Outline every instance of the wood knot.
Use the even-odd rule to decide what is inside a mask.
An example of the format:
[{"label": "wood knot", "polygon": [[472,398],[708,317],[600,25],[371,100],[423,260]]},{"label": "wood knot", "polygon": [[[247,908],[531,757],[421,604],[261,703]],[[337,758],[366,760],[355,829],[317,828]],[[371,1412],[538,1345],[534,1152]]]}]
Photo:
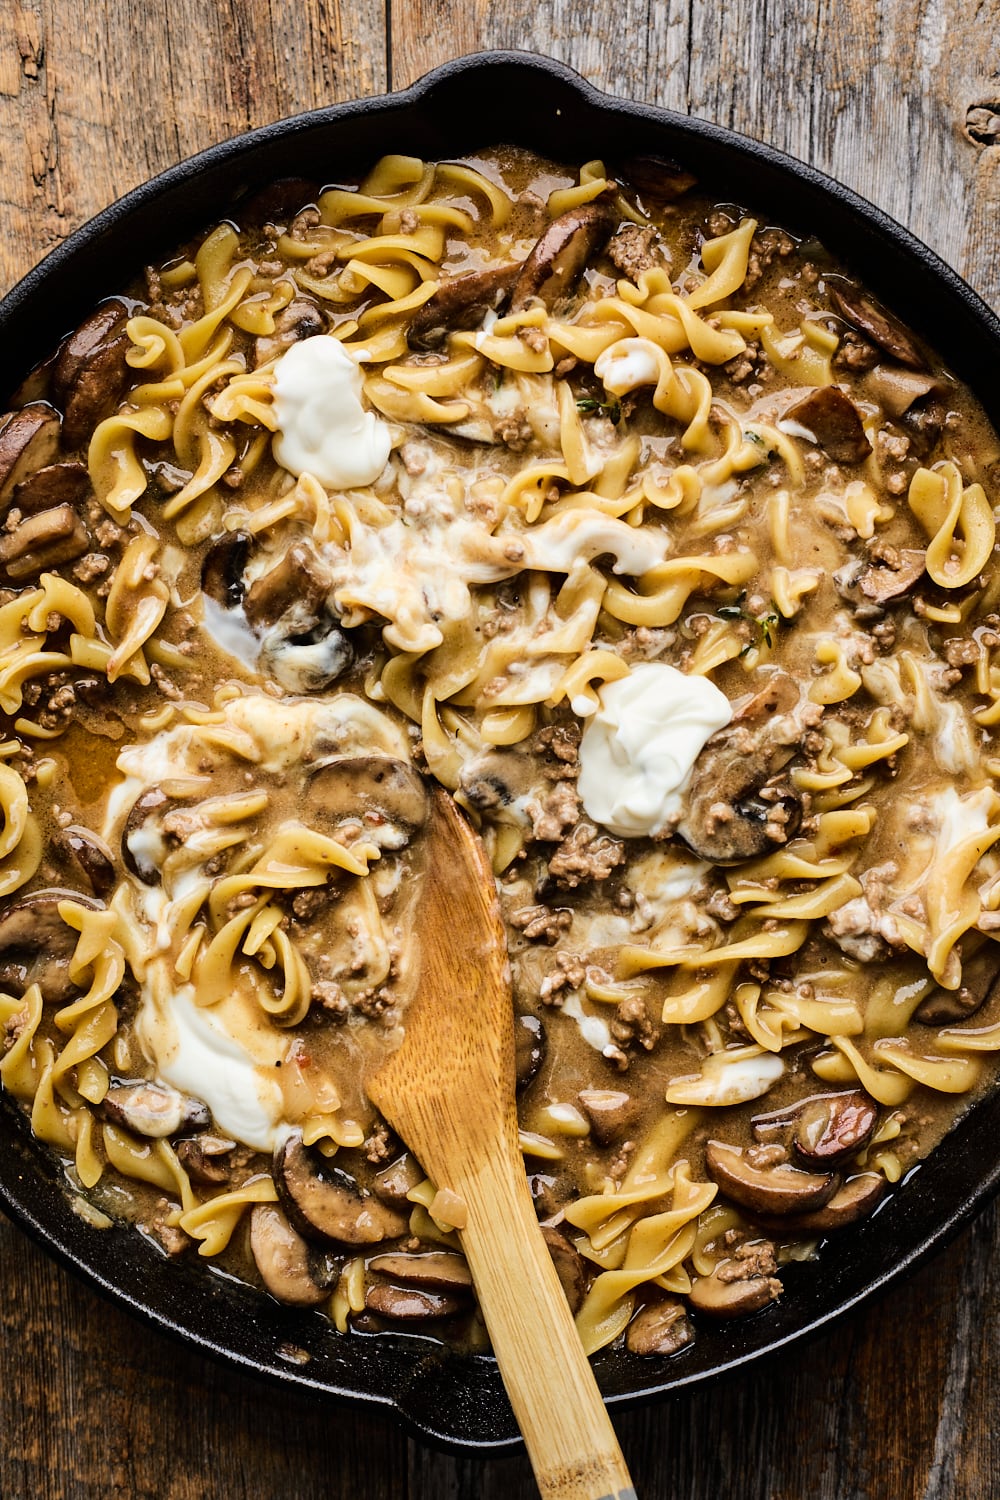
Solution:
[{"label": "wood knot", "polygon": [[967,139],[980,146],[994,146],[1000,144],[1000,99],[978,103],[969,107],[966,114],[963,131]]}]

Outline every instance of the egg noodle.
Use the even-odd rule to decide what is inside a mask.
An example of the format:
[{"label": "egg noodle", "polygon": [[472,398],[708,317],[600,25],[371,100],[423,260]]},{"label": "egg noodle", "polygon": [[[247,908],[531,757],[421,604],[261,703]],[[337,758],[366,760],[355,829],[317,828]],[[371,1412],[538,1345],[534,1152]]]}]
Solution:
[{"label": "egg noodle", "polygon": [[[387,1242],[412,1255],[461,1247],[447,1204],[377,1121],[363,1076],[400,1037],[419,921],[421,771],[453,793],[480,829],[499,879],[520,1014],[522,1144],[540,1215],[575,1266],[578,1328],[589,1352],[625,1335],[638,1352],[672,1352],[690,1338],[686,1301],[705,1314],[753,1310],[780,1293],[777,1269],[857,1214],[836,1205],[897,1182],[994,1078],[1000,1015],[991,995],[1000,912],[999,601],[994,505],[1000,448],[970,394],[817,247],[709,197],[669,165],[588,163],[575,172],[502,150],[459,164],[387,155],[358,186],[275,190],[148,272],[145,291],[102,307],[93,340],[72,339],[0,428],[0,474],[18,431],[58,429],[35,463],[20,448],[0,487],[7,513],[0,606],[0,883],[1,1083],[96,1204],[112,1181],[132,1184],[134,1218],[175,1254],[196,1247],[273,1288],[248,1225],[294,1209],[273,1161],[299,1143],[397,1216],[385,1233],[328,1235],[333,1267],[317,1294],[342,1332],[356,1316],[406,1317],[378,1285]],[[654,665],[642,703],[669,741],[681,712],[677,674],[713,685],[723,709],[680,765],[654,823],[619,825],[597,800],[652,764],[619,690]],[[871,1116],[863,1133],[821,1149],[796,1132],[804,1101],[848,1099]],[[182,1113],[161,1128],[128,1111],[146,1084]],[[76,500],[38,501],[39,473],[73,470]],[[424,1291],[424,1317],[462,1317],[458,1310]]]}]

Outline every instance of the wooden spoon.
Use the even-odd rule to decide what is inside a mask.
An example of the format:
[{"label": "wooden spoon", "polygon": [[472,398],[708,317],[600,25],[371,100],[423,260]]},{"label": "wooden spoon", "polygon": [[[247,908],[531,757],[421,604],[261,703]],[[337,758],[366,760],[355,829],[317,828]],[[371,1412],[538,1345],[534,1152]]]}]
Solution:
[{"label": "wooden spoon", "polygon": [[636,1500],[629,1474],[536,1218],[519,1149],[514,1094],[514,1045],[509,960],[493,875],[480,841],[446,793],[435,790],[427,833],[428,862],[421,908],[419,983],[405,1016],[403,1043],[368,1082],[368,1094],[438,1187],[461,1202],[454,1218],[465,1220],[459,1231],[502,1377],[529,1454],[540,1493],[547,1500]]}]

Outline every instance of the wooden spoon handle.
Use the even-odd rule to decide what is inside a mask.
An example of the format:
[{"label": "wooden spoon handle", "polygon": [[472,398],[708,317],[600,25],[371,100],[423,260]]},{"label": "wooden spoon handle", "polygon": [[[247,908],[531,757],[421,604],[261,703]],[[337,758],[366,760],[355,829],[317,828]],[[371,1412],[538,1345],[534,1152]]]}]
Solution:
[{"label": "wooden spoon handle", "polygon": [[476,1186],[467,1199],[469,1218],[461,1237],[504,1383],[520,1428],[543,1500],[637,1500],[631,1478],[538,1224],[521,1161],[498,1152],[475,1165]]}]

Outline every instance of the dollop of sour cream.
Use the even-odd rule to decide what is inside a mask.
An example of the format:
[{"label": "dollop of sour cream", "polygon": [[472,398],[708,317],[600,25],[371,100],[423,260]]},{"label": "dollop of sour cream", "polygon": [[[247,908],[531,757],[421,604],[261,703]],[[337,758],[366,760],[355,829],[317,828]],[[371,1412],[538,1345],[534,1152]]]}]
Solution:
[{"label": "dollop of sour cream", "polygon": [[273,449],[278,463],[298,477],[307,472],[329,489],[342,490],[370,485],[380,476],[389,456],[391,441],[388,425],[374,412],[366,411],[362,403],[362,376],[358,364],[337,338],[320,334],[294,344],[275,365],[274,406],[278,426]]},{"label": "dollop of sour cream", "polygon": [[587,815],[618,837],[645,837],[662,832],[680,808],[694,763],[710,736],[730,722],[733,713],[728,699],[711,681],[699,675],[687,675],[664,663],[643,663],[635,666],[627,677],[603,685],[599,691],[599,708],[588,721],[581,741],[579,791]]},{"label": "dollop of sour cream", "polygon": [[[261,1028],[256,1055],[250,1052],[223,1016],[196,1007],[190,987],[181,987],[173,993],[169,1009],[143,1010],[138,1019],[138,1032],[147,1052],[155,1058],[159,1079],[208,1104],[219,1129],[255,1150],[273,1151],[283,1131],[283,1098],[273,1072],[288,1052],[288,1041]],[[242,1030],[247,1030],[246,1019],[241,1016]]]}]

